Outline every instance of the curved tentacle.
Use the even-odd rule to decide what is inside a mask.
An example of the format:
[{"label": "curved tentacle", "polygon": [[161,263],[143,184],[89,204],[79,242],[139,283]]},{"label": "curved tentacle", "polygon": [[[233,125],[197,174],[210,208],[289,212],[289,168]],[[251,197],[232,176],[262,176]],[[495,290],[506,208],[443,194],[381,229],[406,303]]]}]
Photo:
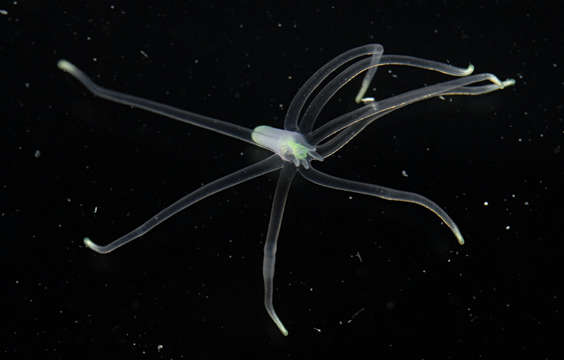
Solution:
[{"label": "curved tentacle", "polygon": [[453,76],[462,77],[470,75],[475,68],[471,65],[466,68],[461,68],[436,61],[401,55],[384,55],[375,53],[371,58],[360,60],[352,64],[340,73],[322,88],[310,103],[300,121],[300,128],[304,133],[308,133],[312,130],[316,120],[323,108],[339,89],[361,74],[367,71],[355,100],[357,103],[362,102],[367,103],[374,100],[371,98],[362,99],[367,90],[374,75],[377,67],[391,65],[414,67],[442,73]]},{"label": "curved tentacle", "polygon": [[285,206],[289,190],[296,173],[296,167],[289,163],[282,167],[277,184],[273,199],[270,217],[264,249],[263,266],[264,294],[264,305],[268,314],[284,336],[288,335],[288,332],[274,310],[273,303],[273,292],[274,290],[273,281],[275,270],[277,243]]},{"label": "curved tentacle", "polygon": [[87,75],[71,63],[65,60],[59,60],[57,66],[62,70],[70,74],[79,81],[94,95],[110,101],[127,105],[138,108],[199,127],[214,131],[227,136],[239,139],[248,143],[254,144],[251,138],[251,129],[213,118],[187,111],[154,101],[131,95],[108,89],[98,85],[91,80]]},{"label": "curved tentacle", "polygon": [[451,230],[460,245],[464,245],[464,239],[457,226],[444,210],[435,203],[424,196],[413,193],[393,189],[377,185],[349,180],[333,176],[322,172],[311,167],[307,170],[303,169],[299,169],[300,174],[309,181],[322,186],[339,190],[353,192],[378,197],[386,200],[406,202],[416,204],[422,206],[431,211],[441,219]]},{"label": "curved tentacle", "polygon": [[299,131],[298,122],[300,114],[307,100],[316,88],[332,73],[341,66],[346,63],[359,57],[383,52],[383,47],[379,44],[369,44],[346,51],[333,59],[324,65],[311,76],[298,91],[292,100],[287,111],[284,122],[284,129],[292,131]]},{"label": "curved tentacle", "polygon": [[[402,107],[397,107],[390,110],[387,110],[365,119],[354,124],[347,128],[343,129],[331,139],[316,146],[317,151],[324,159],[332,155],[344,146],[355,137],[372,122],[382,117],[387,115],[393,111],[400,109]],[[489,85],[475,86],[465,86],[442,93],[435,94],[434,97],[439,96],[466,95],[471,96],[480,95],[495,91],[500,90],[499,84],[490,84]],[[513,80],[511,79],[503,82],[504,86],[513,85]]]},{"label": "curved tentacle", "polygon": [[[495,75],[487,73],[483,73],[440,83],[409,91],[403,93],[377,102],[371,102],[357,109],[333,119],[310,133],[306,137],[307,141],[315,146],[328,137],[354,124],[369,118],[383,112],[400,108],[416,102],[440,95],[450,94],[453,91],[462,89],[471,84],[483,81],[490,81],[499,89],[513,85],[515,80],[509,79],[502,82]],[[485,90],[481,86],[479,90]]]},{"label": "curved tentacle", "polygon": [[96,252],[102,254],[107,254],[128,243],[138,238],[172,216],[199,201],[207,197],[236,185],[276,170],[282,167],[282,161],[277,155],[271,155],[270,157],[225,176],[205,185],[186,195],[158,213],[139,227],[121,237],[107,245],[103,246],[97,244],[88,238],[84,238],[85,245]]}]

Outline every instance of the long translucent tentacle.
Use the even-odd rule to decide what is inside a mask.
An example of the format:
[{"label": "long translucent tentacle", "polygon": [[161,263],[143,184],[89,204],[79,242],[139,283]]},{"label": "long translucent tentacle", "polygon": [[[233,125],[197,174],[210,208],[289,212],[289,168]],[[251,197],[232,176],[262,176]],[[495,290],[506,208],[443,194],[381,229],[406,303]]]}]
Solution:
[{"label": "long translucent tentacle", "polygon": [[207,197],[231,187],[272,171],[279,169],[282,165],[282,160],[276,155],[271,155],[270,157],[214,181],[203,186],[178,200],[168,207],[164,209],[143,224],[132,231],[107,245],[101,246],[93,242],[88,238],[84,238],[85,245],[100,254],[107,254],[143,235],[167,219],[195,203]]},{"label": "long translucent tentacle", "polygon": [[[318,152],[324,159],[332,155],[344,146],[375,120],[387,115],[393,111],[400,109],[402,107],[396,107],[392,109],[382,112],[358,122],[351,126],[341,131],[331,139],[316,146]],[[470,95],[471,96],[480,95],[495,91],[500,90],[499,85],[493,84],[488,85],[476,86],[465,86],[442,93],[438,93],[434,96]],[[501,83],[506,87],[514,84],[514,79],[510,79]]]},{"label": "long translucent tentacle", "polygon": [[471,65],[466,68],[461,68],[440,62],[402,55],[383,55],[374,53],[371,58],[359,60],[350,65],[338,74],[321,89],[312,100],[301,119],[299,126],[304,133],[310,132],[314,125],[319,114],[327,103],[336,93],[341,88],[349,82],[364,72],[366,72],[365,76],[358,94],[356,98],[357,102],[361,101],[366,103],[372,100],[372,98],[363,99],[364,94],[367,90],[378,66],[396,65],[420,68],[459,77],[470,75],[475,68]]},{"label": "long translucent tentacle", "polygon": [[340,116],[328,122],[322,126],[316,129],[306,136],[307,141],[315,146],[326,138],[354,124],[386,111],[397,109],[416,102],[440,95],[447,94],[454,90],[459,89],[468,85],[484,81],[490,81],[500,89],[514,84],[513,80],[509,79],[502,82],[495,75],[484,73],[448,81],[413,90],[376,102],[372,102],[348,113]]},{"label": "long translucent tentacle", "polygon": [[344,64],[357,58],[363,56],[381,53],[383,52],[383,47],[378,44],[369,44],[349,50],[341,54],[324,65],[311,76],[298,91],[292,100],[288,108],[284,122],[284,129],[292,131],[298,131],[298,121],[302,110],[307,100],[316,88],[332,73]]},{"label": "long translucent tentacle", "polygon": [[274,310],[273,303],[273,281],[275,270],[275,266],[277,246],[277,242],[282,221],[285,206],[289,190],[296,173],[296,168],[292,164],[286,163],[281,170],[273,199],[270,217],[265,244],[264,248],[263,267],[264,291],[264,305],[268,314],[284,336],[288,335],[288,332]]},{"label": "long translucent tentacle", "polygon": [[[355,98],[356,103],[364,102],[368,101],[364,97],[370,85],[378,67],[377,66],[382,58],[382,53],[374,53],[371,58],[370,64],[370,68],[366,72],[361,84],[361,86]],[[369,101],[374,101],[371,97]]]},{"label": "long translucent tentacle", "polygon": [[108,100],[142,109],[183,122],[206,129],[253,144],[251,137],[252,130],[238,125],[194,113],[163,104],[150,100],[101,87],[95,83],[83,72],[71,63],[65,60],[59,60],[57,66],[62,70],[70,74],[84,85],[89,91],[95,95]]},{"label": "long translucent tentacle", "polygon": [[444,210],[440,208],[437,204],[425,197],[414,193],[397,190],[377,185],[364,183],[340,178],[321,172],[311,167],[307,170],[303,169],[299,169],[300,174],[309,181],[322,186],[339,190],[353,192],[378,197],[386,200],[406,202],[416,204],[424,207],[431,211],[441,219],[451,230],[460,245],[464,245],[464,239],[457,226]]}]

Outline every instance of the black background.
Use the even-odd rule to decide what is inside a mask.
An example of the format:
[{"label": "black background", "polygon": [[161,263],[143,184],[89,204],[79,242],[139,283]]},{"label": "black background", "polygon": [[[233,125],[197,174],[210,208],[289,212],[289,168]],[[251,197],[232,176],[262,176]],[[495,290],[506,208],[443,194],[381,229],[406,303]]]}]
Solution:
[{"label": "black background", "polygon": [[[34,358],[64,358],[70,344],[80,344],[82,358],[110,357],[163,359],[280,357],[297,358],[322,356],[418,359],[491,359],[515,353],[531,359],[556,359],[562,326],[562,279],[563,159],[563,46],[560,8],[529,7],[512,2],[334,2],[270,5],[242,2],[9,1],[1,5],[2,114],[0,184],[0,278],[2,318],[0,353],[34,354]],[[468,243],[463,248],[433,214],[420,207],[324,189],[298,178],[292,187],[280,236],[276,277],[275,308],[291,334],[283,338],[262,309],[262,250],[276,175],[259,178],[209,198],[180,213],[145,236],[105,257],[83,247],[83,236],[105,244],[132,229],[176,199],[206,183],[265,157],[265,151],[226,137],[91,96],[75,79],[55,68],[58,58],[70,60],[104,86],[246,126],[281,126],[286,107],[301,84],[319,67],[345,50],[368,43],[383,43],[386,54],[405,54],[465,66],[471,61],[477,72],[489,72],[518,81],[514,87],[483,96],[434,99],[405,108],[379,120],[335,156],[315,166],[331,174],[423,194],[441,205],[458,224]],[[388,67],[378,70],[371,94],[379,99],[450,78],[421,70]],[[358,81],[341,91],[322,116],[325,120],[354,109]]]}]

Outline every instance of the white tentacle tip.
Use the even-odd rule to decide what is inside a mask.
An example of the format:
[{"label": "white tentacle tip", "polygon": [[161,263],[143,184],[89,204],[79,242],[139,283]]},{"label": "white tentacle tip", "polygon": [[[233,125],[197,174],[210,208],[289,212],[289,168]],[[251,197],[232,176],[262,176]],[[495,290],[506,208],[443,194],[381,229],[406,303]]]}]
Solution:
[{"label": "white tentacle tip", "polygon": [[466,76],[472,74],[475,69],[474,65],[471,64],[470,63],[465,71],[465,74]]},{"label": "white tentacle tip", "polygon": [[283,336],[288,336],[288,332],[285,327],[280,323],[279,325],[277,322],[276,326],[277,325],[279,329]]},{"label": "white tentacle tip", "polygon": [[72,73],[76,72],[76,67],[71,63],[63,59],[62,59],[57,62],[57,67],[61,70],[72,74]]},{"label": "white tentacle tip", "polygon": [[501,84],[502,84],[502,88],[503,88],[514,85],[515,84],[515,80],[513,79],[508,79],[504,80]]},{"label": "white tentacle tip", "polygon": [[101,247],[93,242],[90,238],[86,237],[83,240],[85,246],[98,253],[102,254],[105,252],[103,252]]},{"label": "white tentacle tip", "polygon": [[465,241],[457,226],[455,224],[452,230],[457,240],[460,245],[464,245],[465,243]]}]

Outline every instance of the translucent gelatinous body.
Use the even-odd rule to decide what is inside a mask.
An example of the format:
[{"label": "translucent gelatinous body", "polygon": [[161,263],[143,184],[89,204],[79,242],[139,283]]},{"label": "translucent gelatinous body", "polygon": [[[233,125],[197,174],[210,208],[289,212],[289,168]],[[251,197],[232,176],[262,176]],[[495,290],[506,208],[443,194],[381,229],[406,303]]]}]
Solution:
[{"label": "translucent gelatinous body", "polygon": [[[145,110],[263,147],[275,153],[260,161],[208,183],[186,195],[158,213],[132,231],[106,245],[98,245],[87,237],[83,239],[86,246],[98,253],[107,254],[143,235],[173,215],[214,194],[236,185],[274,171],[281,170],[274,194],[264,248],[263,262],[264,304],[267,313],[284,336],[288,332],[276,313],[273,303],[275,264],[278,238],[288,194],[294,178],[298,174],[309,181],[324,187],[367,195],[387,200],[414,204],[428,209],[447,225],[460,244],[464,244],[464,239],[456,224],[440,206],[422,195],[372,184],[349,180],[330,175],[316,169],[311,165],[312,160],[322,160],[332,156],[374,121],[412,103],[436,97],[455,95],[479,95],[502,89],[515,84],[513,78],[501,81],[494,75],[486,73],[471,75],[475,67],[460,68],[440,62],[401,55],[383,55],[383,47],[378,44],[370,44],[349,50],[330,61],[314,73],[298,91],[290,103],[284,122],[284,129],[258,125],[254,130],[235,124],[186,111],[150,100],[104,88],[96,84],[83,72],[68,61],[60,60],[57,67],[73,76],[95,95],[116,102]],[[413,90],[377,101],[372,97],[365,97],[378,67],[389,65],[409,66],[438,72],[459,78]],[[315,122],[324,107],[340,88],[365,72],[361,87],[355,101],[364,105],[314,128]],[[482,82],[490,82],[485,85],[474,85]]]},{"label": "translucent gelatinous body", "polygon": [[298,132],[281,129],[268,126],[258,126],[253,131],[251,135],[252,140],[259,145],[277,154],[284,160],[292,163],[297,167],[302,166],[306,169],[309,169],[311,159],[322,161],[323,157],[316,152],[315,146],[310,145],[302,134]]}]

